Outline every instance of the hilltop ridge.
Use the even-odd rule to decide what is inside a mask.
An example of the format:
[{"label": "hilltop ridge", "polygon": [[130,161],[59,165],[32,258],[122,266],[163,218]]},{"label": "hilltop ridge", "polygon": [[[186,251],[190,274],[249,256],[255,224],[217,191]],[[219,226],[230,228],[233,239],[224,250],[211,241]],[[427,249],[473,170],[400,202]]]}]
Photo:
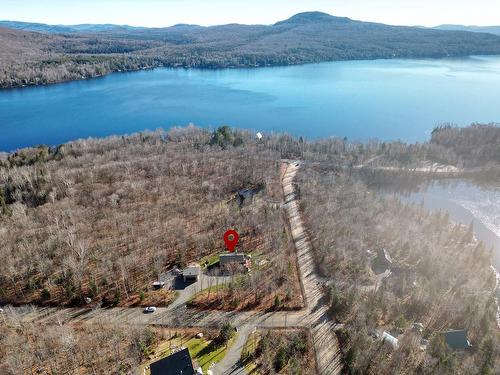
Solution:
[{"label": "hilltop ridge", "polygon": [[[0,27],[29,31],[47,33],[73,33],[86,32],[97,33],[109,31],[124,31],[162,29],[185,27],[199,28],[206,27],[235,26],[235,25],[244,26],[249,26],[243,24],[231,23],[222,25],[206,26],[202,26],[197,24],[179,23],[171,26],[159,27],[150,27],[110,24],[94,24],[56,25],[20,21],[4,20],[0,20]],[[274,26],[289,24],[331,23],[343,23],[356,22],[346,17],[337,17],[323,12],[313,11],[296,14],[285,20],[276,22]]]},{"label": "hilltop ridge", "polygon": [[500,26],[476,26],[472,25],[468,26],[464,25],[446,24],[437,26],[433,28],[438,30],[457,31],[464,31],[471,32],[488,33],[498,35],[500,35]]},{"label": "hilltop ridge", "polygon": [[[128,26],[102,25],[54,26],[40,24],[10,23],[11,28],[0,28],[0,88],[4,88],[44,84],[95,77],[118,71],[128,71],[158,67],[202,68],[206,69],[279,66],[321,62],[325,61],[400,58],[433,58],[475,55],[500,55],[500,36],[490,34],[461,31],[447,31],[415,27],[395,26],[353,20],[318,12],[304,12],[272,25],[251,25],[231,24],[208,27],[182,24],[164,28],[142,28]],[[31,32],[30,28],[46,32]]]},{"label": "hilltop ridge", "polygon": [[66,25],[53,25],[41,23],[37,23],[17,21],[2,20],[0,23],[0,27],[36,32],[47,33],[72,33],[93,32],[97,32],[135,30],[145,29],[145,27],[138,27],[126,25],[106,24],[88,24]]},{"label": "hilltop ridge", "polygon": [[345,23],[356,22],[346,17],[339,17],[335,16],[322,12],[314,11],[309,12],[304,12],[296,14],[289,18],[285,20],[275,23],[275,25],[292,24],[297,24],[320,23]]}]

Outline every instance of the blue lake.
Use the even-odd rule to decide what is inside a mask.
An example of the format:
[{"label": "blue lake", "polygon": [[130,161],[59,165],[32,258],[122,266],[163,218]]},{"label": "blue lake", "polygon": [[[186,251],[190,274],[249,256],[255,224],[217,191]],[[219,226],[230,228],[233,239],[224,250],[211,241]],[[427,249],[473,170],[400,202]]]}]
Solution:
[{"label": "blue lake", "polygon": [[365,140],[375,137],[386,140],[399,139],[412,142],[426,140],[435,125],[446,122],[467,125],[473,122],[500,122],[500,57],[472,57],[461,59],[422,60],[388,60],[337,62],[288,67],[227,70],[197,70],[167,69],[113,74],[103,78],[39,87],[0,91],[0,151],[7,151],[38,144],[52,145],[79,138],[129,133],[147,129],[165,128],[191,123],[212,128],[224,124],[261,131],[282,131],[311,138],[330,136],[347,137],[354,140]]}]

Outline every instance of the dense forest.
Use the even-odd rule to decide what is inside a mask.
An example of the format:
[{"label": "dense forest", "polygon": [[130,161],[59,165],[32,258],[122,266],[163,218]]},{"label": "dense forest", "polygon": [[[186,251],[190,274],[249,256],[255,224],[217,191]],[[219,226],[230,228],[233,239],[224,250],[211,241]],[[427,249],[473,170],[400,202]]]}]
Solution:
[{"label": "dense forest", "polygon": [[454,127],[450,125],[445,125],[434,129],[430,142],[431,146],[434,146],[449,150],[449,155],[443,156],[441,158],[443,162],[467,168],[483,168],[500,164],[500,127],[492,125],[474,125],[469,127],[463,128]]},{"label": "dense forest", "polygon": [[251,334],[241,354],[241,360],[250,374],[257,373],[262,375],[283,374],[305,375],[316,373],[313,347],[310,336],[307,331],[293,330],[269,330],[267,331],[257,331]]},{"label": "dense forest", "polygon": [[382,143],[378,142],[371,143],[364,149],[365,153],[364,162],[369,158],[369,166],[396,166],[410,168],[414,168],[426,161],[455,167],[461,171],[467,171],[495,169],[500,163],[500,127],[493,124],[485,125],[475,124],[469,127],[461,128],[450,125],[437,126],[432,132],[430,141],[422,144],[408,145],[401,142]]},{"label": "dense forest", "polygon": [[[133,305],[149,298],[151,284],[163,272],[175,266],[180,267],[224,250],[222,235],[229,228],[236,228],[240,235],[239,251],[256,255],[266,260],[266,265],[241,282],[234,283],[228,291],[231,298],[219,293],[217,297],[230,303],[232,308],[247,302],[239,290],[249,294],[254,304],[273,304],[276,297],[284,301],[300,297],[293,247],[289,244],[280,213],[274,202],[281,202],[279,153],[256,142],[246,133],[223,128],[212,136],[208,131],[192,127],[124,137],[80,141],[54,148],[42,147],[20,151],[9,156],[0,167],[0,232],[2,236],[1,258],[6,260],[0,271],[0,303],[35,303],[45,305],[80,305],[87,298],[109,305]],[[236,190],[259,185],[260,191],[253,204],[240,207],[234,197]],[[270,294],[273,298],[261,299]]]},{"label": "dense forest", "polygon": [[325,61],[388,58],[440,57],[495,54],[500,54],[500,36],[490,34],[459,31],[445,31],[413,27],[392,26],[358,21],[317,12],[299,14],[287,20],[271,25],[240,25],[236,24],[208,27],[192,25],[180,25],[157,29],[114,27],[107,25],[92,28],[88,25],[54,33],[54,28],[35,25],[30,29],[47,32],[37,33],[28,31],[29,25],[12,23],[6,25],[20,29],[0,28],[0,87],[6,88],[28,85],[34,85],[101,76],[115,71],[126,71],[158,67],[211,68],[252,67],[301,64]]},{"label": "dense forest", "polygon": [[[81,305],[87,297],[105,305],[135,305],[151,294],[151,283],[164,271],[216,253],[223,249],[222,234],[230,226],[240,231],[240,250],[255,255],[256,266],[251,273],[197,303],[205,308],[240,309],[293,308],[298,296],[296,261],[277,203],[282,201],[280,159],[301,158],[304,162],[297,182],[306,225],[312,241],[318,269],[327,281],[323,287],[333,318],[345,325],[338,333],[347,369],[353,373],[392,374],[405,367],[408,373],[453,374],[492,374],[499,371],[499,335],[495,325],[494,275],[491,269],[491,252],[474,238],[471,227],[451,224],[446,213],[430,213],[419,207],[407,206],[392,198],[377,196],[369,187],[384,177],[370,172],[370,168],[392,166],[390,178],[398,176],[405,183],[410,183],[408,166],[431,163],[447,163],[457,168],[458,176],[498,170],[498,126],[476,125],[467,128],[437,127],[429,142],[414,145],[374,141],[361,144],[342,139],[308,141],[283,134],[267,135],[260,141],[248,132],[222,127],[213,132],[191,126],[125,136],[81,140],[54,147],[41,146],[25,149],[0,157],[0,259],[0,304]],[[0,358],[4,358],[0,370],[12,374],[17,365],[27,369],[35,362],[59,371],[80,368],[82,373],[118,372],[111,357],[124,363],[124,372],[138,365],[143,358],[145,346],[153,340],[148,330],[135,329],[124,332],[115,327],[100,327],[98,337],[89,333],[95,327],[8,325],[0,318]],[[267,337],[252,358],[270,374],[285,363],[291,367],[300,365],[285,356],[301,348],[284,346],[279,337]],[[443,344],[439,332],[449,329],[466,329],[473,348],[466,352],[452,351]],[[373,255],[385,248],[394,261],[390,275],[376,274],[372,266]],[[234,198],[237,189],[259,186],[259,192],[250,204],[240,206]],[[399,337],[400,346],[394,351],[373,336],[382,330]],[[106,355],[96,359],[92,354],[96,345],[106,346]],[[411,330],[413,322],[423,324],[423,332]],[[18,346],[25,345],[29,350],[17,353]],[[431,171],[426,178],[436,177]]]},{"label": "dense forest", "polygon": [[286,154],[312,162],[335,167],[340,170],[345,169],[372,177],[378,176],[380,181],[394,179],[411,181],[445,177],[469,178],[497,188],[500,177],[500,126],[496,124],[474,124],[463,128],[447,124],[435,128],[432,132],[431,137],[427,142],[410,144],[399,141],[384,141],[373,139],[363,143],[350,141],[346,138],[332,138],[308,141],[301,138],[297,139],[292,137],[282,136],[281,150]]},{"label": "dense forest", "polygon": [[0,373],[4,375],[36,374],[133,374],[147,355],[149,346],[153,345],[156,339],[155,332],[146,327],[138,327],[132,326],[125,330],[122,327],[108,324],[101,324],[74,326],[70,325],[54,326],[20,323],[14,326],[8,326],[0,323]]},{"label": "dense forest", "polygon": [[[485,169],[494,181],[500,168],[499,140],[500,127],[475,125],[467,128],[439,127],[433,132],[430,142],[413,145],[398,142],[386,143],[373,141],[366,144],[350,143],[346,140],[333,139],[308,142],[285,135],[276,135],[257,142],[247,133],[223,128],[211,136],[209,132],[194,127],[97,140],[85,140],[50,148],[46,146],[21,150],[0,160],[0,229],[3,238],[2,257],[6,262],[0,271],[0,301],[13,303],[80,304],[84,296],[122,303],[135,301],[138,293],[167,266],[180,265],[215,252],[222,247],[222,243],[214,243],[215,234],[232,225],[244,233],[252,233],[252,240],[248,242],[243,235],[242,250],[250,249],[266,263],[271,247],[284,257],[276,261],[277,267],[267,267],[248,280],[237,279],[230,289],[203,302],[221,306],[221,300],[228,302],[227,308],[243,307],[252,299],[254,304],[276,304],[286,306],[282,301],[296,302],[297,289],[288,285],[297,279],[296,264],[279,212],[272,205],[281,200],[279,158],[298,157],[341,172],[365,164],[366,168],[356,169],[360,179],[371,186],[389,177],[410,185],[415,180],[398,169],[374,173],[376,166],[404,166],[438,162],[448,163],[481,175]],[[262,186],[263,190],[251,205],[240,207],[235,203],[219,205],[230,200],[235,191],[250,186]],[[252,291],[264,288],[273,290],[273,302],[259,300]],[[136,261],[139,253],[144,262]]]},{"label": "dense forest", "polygon": [[[300,183],[304,211],[316,254],[318,266],[323,275],[329,279],[328,294],[332,316],[346,326],[339,334],[347,365],[351,373],[392,374],[404,371],[411,373],[454,374],[492,374],[500,371],[500,335],[496,326],[495,275],[491,268],[491,252],[473,238],[472,227],[452,225],[445,213],[430,214],[421,208],[404,205],[394,199],[380,197],[370,192],[361,180],[353,174],[310,167],[302,173]],[[438,333],[448,329],[467,329],[474,349],[466,354],[440,346]],[[377,275],[373,268],[373,256],[383,248],[389,253],[393,263],[390,275]],[[396,351],[381,345],[380,340],[369,337],[376,332],[386,331],[399,338],[400,344]],[[420,335],[411,329],[414,322],[423,324],[423,331]],[[421,351],[422,339],[429,340],[426,351]]]}]

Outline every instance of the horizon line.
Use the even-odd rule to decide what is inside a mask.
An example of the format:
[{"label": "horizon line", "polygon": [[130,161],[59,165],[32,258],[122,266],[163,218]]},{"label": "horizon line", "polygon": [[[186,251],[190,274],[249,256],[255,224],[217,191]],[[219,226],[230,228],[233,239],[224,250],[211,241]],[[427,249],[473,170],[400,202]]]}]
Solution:
[{"label": "horizon line", "polygon": [[426,26],[415,24],[410,25],[386,23],[374,21],[366,21],[358,19],[354,19],[347,16],[337,16],[326,12],[316,11],[306,11],[293,14],[287,18],[278,20],[273,23],[242,23],[234,22],[210,24],[200,24],[180,22],[174,24],[159,26],[145,26],[136,24],[124,23],[114,23],[110,22],[100,23],[85,22],[81,23],[70,23],[66,24],[62,23],[49,23],[38,21],[31,21],[16,19],[6,19],[0,20],[0,22],[14,22],[30,24],[35,24],[60,27],[72,27],[90,25],[104,25],[135,28],[152,29],[160,29],[178,26],[187,26],[210,27],[234,25],[251,26],[272,26],[280,22],[285,21],[297,15],[311,13],[319,13],[338,18],[347,18],[353,21],[372,23],[377,23],[392,26],[400,26],[426,28],[435,28],[443,26],[477,27],[497,27],[500,25],[459,24],[461,23],[442,23],[432,26]]}]

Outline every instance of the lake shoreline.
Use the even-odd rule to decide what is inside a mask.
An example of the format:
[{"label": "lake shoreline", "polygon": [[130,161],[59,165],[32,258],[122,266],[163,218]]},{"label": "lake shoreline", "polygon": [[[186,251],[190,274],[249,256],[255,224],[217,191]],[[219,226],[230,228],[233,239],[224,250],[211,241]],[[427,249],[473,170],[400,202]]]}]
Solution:
[{"label": "lake shoreline", "polygon": [[[197,69],[161,68],[107,75],[96,79],[74,81],[54,85],[36,86],[0,91],[0,130],[8,136],[0,138],[0,151],[12,151],[41,144],[59,145],[73,140],[135,133],[146,130],[167,129],[192,123],[205,128],[215,128],[223,125],[265,133],[286,133],[312,140],[333,137],[345,138],[357,142],[402,140],[407,143],[425,142],[438,124],[449,123],[465,126],[475,123],[488,124],[500,120],[500,112],[496,99],[500,94],[500,57],[470,57],[463,59],[399,59],[340,61],[270,68],[205,70]],[[474,99],[481,95],[481,101]]]},{"label": "lake shoreline", "polygon": [[200,67],[178,66],[175,64],[163,64],[156,66],[145,66],[134,69],[128,69],[111,70],[103,74],[91,75],[76,79],[66,79],[43,83],[36,83],[16,84],[8,86],[0,86],[0,92],[4,91],[29,88],[34,87],[44,87],[58,85],[68,83],[93,80],[106,77],[111,75],[123,73],[131,73],[143,71],[152,71],[158,69],[187,70],[215,71],[234,70],[241,69],[246,70],[250,70],[268,68],[278,68],[309,65],[316,65],[326,63],[342,62],[373,61],[402,60],[431,60],[458,59],[480,57],[500,57],[498,54],[486,54],[482,55],[471,55],[435,56],[403,57],[388,57],[335,59],[331,60],[309,61],[295,63],[260,65],[231,65],[227,66],[223,65],[212,67]]}]

